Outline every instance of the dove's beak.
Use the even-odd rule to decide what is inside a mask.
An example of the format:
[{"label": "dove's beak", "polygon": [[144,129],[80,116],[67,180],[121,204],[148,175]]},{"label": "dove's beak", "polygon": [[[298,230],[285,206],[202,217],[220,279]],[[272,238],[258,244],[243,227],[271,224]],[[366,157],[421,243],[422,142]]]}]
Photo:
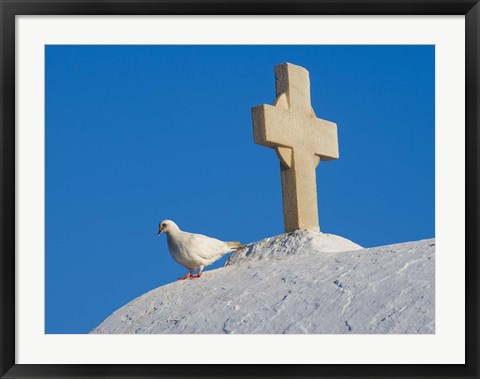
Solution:
[{"label": "dove's beak", "polygon": [[163,228],[159,229],[157,236],[159,236],[163,233],[163,229],[161,229]]}]

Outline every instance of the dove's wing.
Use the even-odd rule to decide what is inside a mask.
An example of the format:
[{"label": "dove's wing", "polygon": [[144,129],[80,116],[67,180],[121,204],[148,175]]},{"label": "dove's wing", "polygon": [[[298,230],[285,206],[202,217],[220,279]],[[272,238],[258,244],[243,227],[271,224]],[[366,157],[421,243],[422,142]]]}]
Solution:
[{"label": "dove's wing", "polygon": [[229,249],[225,242],[219,240],[214,238],[199,234],[192,234],[190,238],[189,244],[195,247],[196,252],[201,258],[206,259],[211,259],[217,257],[226,253]]}]

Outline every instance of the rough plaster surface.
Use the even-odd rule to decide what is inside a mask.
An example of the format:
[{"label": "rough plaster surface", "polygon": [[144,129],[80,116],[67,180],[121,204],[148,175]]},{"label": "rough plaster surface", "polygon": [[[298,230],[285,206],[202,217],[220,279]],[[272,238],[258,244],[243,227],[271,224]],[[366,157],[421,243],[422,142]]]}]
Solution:
[{"label": "rough plaster surface", "polygon": [[316,179],[315,170],[320,160],[327,160],[338,159],[339,155],[338,148],[337,127],[335,123],[317,118],[311,105],[310,94],[310,83],[308,71],[302,67],[287,63],[275,65],[276,93],[277,97],[273,106],[265,104],[252,108],[252,115],[255,143],[275,149],[281,163],[282,196],[283,202],[285,232],[292,232],[299,229],[309,229],[315,231],[320,231],[318,215]]},{"label": "rough plaster surface", "polygon": [[341,237],[301,230],[288,235],[282,235],[257,242],[232,255],[226,267],[206,272],[201,279],[176,282],[155,289],[137,298],[115,312],[91,332],[94,333],[162,333],[166,334],[189,333],[221,334],[225,333],[268,334],[295,333],[376,334],[393,333],[417,334],[434,333],[434,275],[435,239],[343,252],[337,251],[359,246]]}]

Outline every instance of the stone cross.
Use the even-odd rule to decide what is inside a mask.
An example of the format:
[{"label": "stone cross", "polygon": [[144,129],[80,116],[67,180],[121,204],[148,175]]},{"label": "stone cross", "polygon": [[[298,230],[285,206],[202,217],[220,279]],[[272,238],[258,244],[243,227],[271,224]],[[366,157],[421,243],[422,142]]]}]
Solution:
[{"label": "stone cross", "polygon": [[317,118],[311,105],[309,73],[305,68],[288,63],[275,65],[276,99],[273,106],[265,104],[252,108],[252,114],[255,143],[275,149],[281,163],[281,172],[283,207],[285,231],[290,232],[300,229],[308,229],[320,232],[318,214],[316,179],[315,170],[320,160],[333,160],[339,157],[338,146],[337,127],[335,123]]}]

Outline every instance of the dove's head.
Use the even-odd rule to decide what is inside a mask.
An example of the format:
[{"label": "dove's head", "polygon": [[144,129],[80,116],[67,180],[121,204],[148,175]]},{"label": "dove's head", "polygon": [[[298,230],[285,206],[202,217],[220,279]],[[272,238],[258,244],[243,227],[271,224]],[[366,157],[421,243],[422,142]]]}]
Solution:
[{"label": "dove's head", "polygon": [[180,230],[178,226],[173,221],[169,220],[164,220],[159,223],[159,227],[158,234],[159,235],[165,232],[166,233],[172,232]]}]

